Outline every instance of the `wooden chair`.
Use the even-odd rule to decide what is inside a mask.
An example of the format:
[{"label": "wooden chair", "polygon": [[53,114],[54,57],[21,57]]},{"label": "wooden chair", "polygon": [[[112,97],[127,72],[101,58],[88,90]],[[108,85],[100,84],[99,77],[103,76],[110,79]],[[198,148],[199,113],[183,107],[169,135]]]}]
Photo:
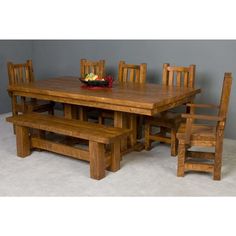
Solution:
[{"label": "wooden chair", "polygon": [[[181,114],[176,112],[170,111],[165,111],[153,117],[146,118],[145,127],[145,149],[150,151],[151,147],[151,143],[154,141],[158,141],[171,144],[171,155],[176,157],[178,148],[178,143],[176,137],[176,133],[179,126],[182,121]],[[191,65],[188,67],[183,67],[171,66],[168,64],[164,64],[163,69],[162,84],[165,86],[174,86],[194,88],[195,76],[195,65]],[[152,130],[153,127],[159,128],[161,130],[157,133],[153,133]],[[166,135],[170,132],[170,136]]]},{"label": "wooden chair", "polygon": [[[121,61],[119,62],[118,73],[118,81],[122,83],[128,82],[141,83],[145,83],[146,81],[147,68],[147,64],[145,63],[139,64],[141,65],[130,64],[126,64],[125,61]],[[99,122],[100,124],[104,124],[104,120],[107,119],[113,119],[114,117],[114,113],[110,111],[102,111],[99,117]],[[143,122],[141,121],[143,121],[141,116],[138,117],[137,134],[139,139],[141,135],[141,126]]]},{"label": "wooden chair", "polygon": [[[92,60],[82,59],[80,61],[80,77],[83,78],[87,75],[85,74],[93,73],[97,75],[101,78],[105,77],[105,60],[91,61]],[[75,118],[79,117],[81,120],[88,120],[88,117],[97,120],[99,115],[98,114],[97,110],[93,109],[95,108],[83,107],[78,107],[80,108],[76,110],[76,116]],[[79,110],[79,116],[77,113],[78,113]]]},{"label": "wooden chair", "polygon": [[93,61],[85,59],[81,59],[80,62],[80,74],[81,78],[84,78],[86,74],[91,73],[93,73],[97,75],[101,78],[103,78],[105,75],[105,60]]},{"label": "wooden chair", "polygon": [[[214,105],[210,104],[187,104],[188,107],[190,107],[190,114],[183,114],[182,117],[186,119],[186,124],[181,124],[178,131],[177,136],[179,141],[178,164],[177,176],[184,176],[185,171],[200,171],[213,173],[213,180],[220,180],[221,178],[222,155],[223,147],[224,130],[225,128],[228,109],[231,89],[232,79],[231,73],[225,73],[220,102],[219,106]],[[195,108],[218,109],[218,115],[198,115],[194,113]],[[215,148],[214,152],[193,151],[187,150],[193,146],[206,147],[213,147]],[[194,120],[204,120],[209,122],[213,121],[217,123],[213,126],[194,123]]]},{"label": "wooden chair", "polygon": [[[12,105],[12,110],[13,116],[17,115],[19,113],[26,113],[34,111],[37,112],[48,112],[49,114],[53,114],[54,112],[54,102],[41,101],[31,98],[33,99],[27,99],[24,97],[12,97],[11,95]],[[16,85],[20,83],[29,83],[35,81],[34,74],[32,60],[27,60],[25,63],[21,64],[13,64],[12,62],[8,62],[7,65],[8,69],[9,85]],[[15,133],[15,129],[14,127],[14,131]]]},{"label": "wooden chair", "polygon": [[143,63],[139,65],[130,64],[126,64],[125,61],[120,61],[119,64],[118,78],[119,82],[131,82],[140,83],[144,83],[146,82],[147,64],[145,63]]}]

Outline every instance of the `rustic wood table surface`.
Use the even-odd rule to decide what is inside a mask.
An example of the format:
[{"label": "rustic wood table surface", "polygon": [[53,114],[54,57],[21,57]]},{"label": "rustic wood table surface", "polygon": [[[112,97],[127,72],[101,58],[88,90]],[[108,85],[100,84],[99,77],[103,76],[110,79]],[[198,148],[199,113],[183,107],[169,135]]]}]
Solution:
[{"label": "rustic wood table surface", "polygon": [[[144,115],[151,116],[163,111],[173,108],[185,103],[193,100],[196,94],[200,93],[200,89],[194,89],[159,85],[146,83],[147,84],[123,83],[125,84],[114,83],[112,88],[107,88],[96,90],[90,90],[82,88],[78,77],[64,76],[66,77],[51,78],[42,80],[38,80],[32,83],[27,83],[9,86],[8,91],[11,96],[21,96],[34,98],[42,100],[48,100],[66,104],[66,110],[71,112],[73,105],[84,106],[105,109],[114,111],[114,126],[117,127],[123,128],[127,127],[127,117],[129,117],[130,127],[133,131],[130,140],[131,149],[133,150],[137,144],[136,135],[136,115]],[[127,143],[125,140],[122,145],[123,149],[127,149]]]}]

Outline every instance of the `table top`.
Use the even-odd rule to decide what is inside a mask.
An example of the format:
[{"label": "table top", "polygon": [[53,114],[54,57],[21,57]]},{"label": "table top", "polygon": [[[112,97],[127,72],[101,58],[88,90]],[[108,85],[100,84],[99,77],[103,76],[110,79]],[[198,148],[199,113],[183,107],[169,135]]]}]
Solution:
[{"label": "table top", "polygon": [[166,110],[190,101],[197,93],[200,93],[200,89],[182,88],[173,86],[164,86],[157,84],[152,84],[148,83],[144,84],[132,83],[114,83],[112,88],[106,88],[98,90],[90,90],[81,88],[82,83],[80,82],[78,77],[64,76],[66,77],[51,78],[42,80],[38,80],[32,83],[14,85],[8,86],[8,91],[16,95],[29,97],[66,103],[100,108],[146,115],[153,115],[161,111]]}]

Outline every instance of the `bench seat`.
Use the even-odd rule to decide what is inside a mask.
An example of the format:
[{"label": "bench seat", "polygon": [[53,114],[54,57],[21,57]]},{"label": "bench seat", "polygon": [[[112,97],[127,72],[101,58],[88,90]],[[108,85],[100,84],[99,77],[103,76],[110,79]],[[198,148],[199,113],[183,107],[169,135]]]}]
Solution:
[{"label": "bench seat", "polygon": [[[131,131],[128,129],[109,127],[102,125],[84,121],[70,119],[66,119],[63,117],[59,117],[46,114],[32,113],[29,113],[21,115],[6,118],[7,121],[13,123],[16,127],[17,156],[25,157],[31,154],[31,150],[34,148],[50,151],[90,162],[90,174],[91,178],[98,179],[105,177],[105,169],[112,171],[116,171],[120,169],[120,159],[121,161],[120,144],[122,139],[130,135]],[[43,132],[46,131],[75,138],[77,138],[90,141],[88,150],[83,149],[47,140],[44,135],[40,135],[40,131],[37,136],[32,134],[31,129],[38,130]],[[106,153],[106,147],[108,143],[112,147],[110,152]]]}]

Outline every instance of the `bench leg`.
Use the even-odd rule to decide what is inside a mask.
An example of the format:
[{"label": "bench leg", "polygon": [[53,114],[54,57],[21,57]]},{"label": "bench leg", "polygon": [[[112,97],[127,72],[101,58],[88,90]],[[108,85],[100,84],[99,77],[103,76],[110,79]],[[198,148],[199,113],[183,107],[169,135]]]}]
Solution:
[{"label": "bench leg", "polygon": [[90,168],[90,176],[91,178],[99,180],[105,177],[105,145],[103,144],[92,141],[89,141],[89,150]]},{"label": "bench leg", "polygon": [[121,153],[120,149],[121,145],[121,141],[119,140],[117,140],[113,145],[112,143],[111,150],[111,165],[106,169],[113,172],[114,172],[120,169]]},{"label": "bench leg", "polygon": [[26,127],[16,126],[16,136],[17,152],[17,156],[21,157],[25,157],[29,155],[30,155],[31,151],[30,150],[30,142],[29,129]]}]

